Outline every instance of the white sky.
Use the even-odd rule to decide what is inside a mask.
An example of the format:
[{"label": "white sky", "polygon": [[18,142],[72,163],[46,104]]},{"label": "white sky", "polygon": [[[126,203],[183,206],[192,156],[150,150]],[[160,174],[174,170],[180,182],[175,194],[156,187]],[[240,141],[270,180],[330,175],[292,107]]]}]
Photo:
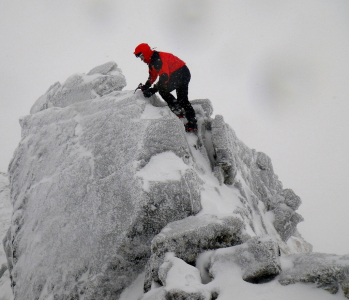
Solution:
[{"label": "white sky", "polygon": [[341,254],[349,254],[349,140],[348,136],[349,120],[349,2],[345,0],[163,0],[144,1],[92,0],[1,0],[0,5],[0,37],[2,42],[0,56],[0,102],[0,171],[6,172],[9,161],[20,140],[20,130],[18,119],[28,113],[35,100],[57,81],[63,82],[73,73],[86,73],[94,67],[109,61],[116,61],[129,82],[126,89],[133,89],[147,78],[147,67],[133,56],[134,48],[140,43],[145,42],[161,51],[172,52],[186,62],[192,73],[189,95],[190,99],[209,98],[214,106],[214,114],[222,114],[245,144],[270,156],[276,173],[286,188],[292,188],[304,201],[299,211],[306,220],[298,226],[305,238],[314,245],[314,251]]}]

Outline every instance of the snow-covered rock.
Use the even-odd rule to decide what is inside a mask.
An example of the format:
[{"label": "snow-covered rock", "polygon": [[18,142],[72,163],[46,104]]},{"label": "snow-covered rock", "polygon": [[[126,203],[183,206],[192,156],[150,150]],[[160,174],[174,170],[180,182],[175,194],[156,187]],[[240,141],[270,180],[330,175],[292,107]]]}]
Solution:
[{"label": "snow-covered rock", "polygon": [[[182,123],[170,113],[167,107],[155,108],[148,101],[132,92],[113,91],[106,96],[75,103],[64,107],[54,107],[26,116],[21,120],[22,138],[9,167],[11,182],[11,198],[14,208],[11,230],[11,249],[13,262],[12,279],[16,299],[45,299],[52,294],[65,298],[83,296],[87,299],[116,299],[125,287],[131,283],[143,269],[150,255],[150,241],[168,223],[200,212],[200,188],[202,184],[192,166],[190,152]],[[81,81],[69,81],[71,89],[79,92]]]},{"label": "snow-covered rock", "polygon": [[305,253],[301,254],[296,254],[285,256],[283,259],[283,267],[281,276],[279,278],[279,282],[283,285],[293,284],[297,282],[314,283],[319,287],[328,291],[332,294],[336,294],[341,287],[346,297],[349,298],[349,292],[348,288],[349,278],[349,255],[340,256],[331,254],[317,253]]},{"label": "snow-covered rock", "polygon": [[[10,191],[9,180],[7,174],[0,172],[0,236],[1,240],[3,240],[10,224],[11,217],[12,211],[12,207],[10,201]],[[0,268],[1,270],[2,265],[7,263],[6,262],[6,256],[3,248],[1,246],[0,248]]]},{"label": "snow-covered rock", "polygon": [[165,287],[165,299],[177,299],[200,300],[211,300],[211,294],[204,286],[201,281],[201,277],[200,273],[198,269],[188,264],[182,260],[176,257],[173,253],[170,252],[165,255],[164,263],[160,267],[159,272],[159,276],[163,286]]},{"label": "snow-covered rock", "polygon": [[126,85],[126,80],[121,70],[117,66],[116,62],[109,62],[105,64],[94,68],[87,74],[76,74],[69,77],[63,85],[58,82],[51,86],[46,93],[37,100],[31,109],[30,113],[33,114],[47,108],[54,107],[65,107],[72,104],[83,101],[97,98],[115,91],[121,91]]},{"label": "snow-covered rock", "polygon": [[[198,135],[185,133],[183,124],[156,95],[146,100],[140,91],[121,91],[127,82],[115,63],[111,62],[93,69],[87,74],[75,74],[62,85],[57,83],[32,106],[31,114],[21,119],[22,138],[9,167],[13,215],[10,229],[4,241],[14,293],[16,300],[33,299],[138,300],[140,287],[145,283],[146,289],[154,288],[144,295],[144,299],[167,299],[171,298],[204,299],[228,294],[229,284],[221,284],[221,279],[231,272],[245,284],[250,284],[242,279],[259,282],[257,278],[274,277],[279,272],[278,253],[279,247],[282,255],[312,250],[311,246],[303,240],[296,227],[302,219],[296,211],[302,201],[291,189],[284,189],[273,169],[271,159],[265,154],[251,149],[241,142],[222,116],[212,116],[213,110],[211,102],[207,99],[192,100],[198,121]],[[225,269],[224,264],[214,263],[214,280],[200,282],[197,269],[192,265],[205,251],[219,248],[234,249],[233,270]],[[184,276],[182,281],[173,281],[181,269],[188,277]],[[166,255],[173,251],[176,257]],[[130,291],[135,286],[136,293]]]},{"label": "snow-covered rock", "polygon": [[[6,240],[6,234],[10,225],[12,211],[12,207],[10,201],[10,191],[8,175],[4,173],[0,172],[0,232],[1,242],[3,239],[5,244]],[[10,275],[9,270],[9,266],[7,258],[6,251],[3,247],[0,247],[0,300],[13,300],[13,295],[11,287]]]},{"label": "snow-covered rock", "polygon": [[215,251],[211,258],[209,271],[213,278],[216,276],[220,269],[220,265],[225,263],[230,264],[235,264],[239,266],[242,272],[242,279],[248,282],[255,283],[263,283],[272,279],[280,273],[281,269],[279,258],[280,252],[278,244],[266,235],[265,237],[255,237],[249,240],[245,243],[241,245]]},{"label": "snow-covered rock", "polygon": [[151,256],[147,264],[145,282],[145,291],[149,290],[153,282],[159,283],[161,280],[159,273],[159,268],[164,262],[166,253],[173,252],[175,256],[190,264],[195,263],[198,255],[204,251],[228,247],[240,244],[247,240],[251,237],[245,233],[244,224],[240,218],[236,216],[228,216],[220,218],[210,215],[204,215],[202,216],[194,216],[170,223],[156,236],[153,239],[151,245]]}]

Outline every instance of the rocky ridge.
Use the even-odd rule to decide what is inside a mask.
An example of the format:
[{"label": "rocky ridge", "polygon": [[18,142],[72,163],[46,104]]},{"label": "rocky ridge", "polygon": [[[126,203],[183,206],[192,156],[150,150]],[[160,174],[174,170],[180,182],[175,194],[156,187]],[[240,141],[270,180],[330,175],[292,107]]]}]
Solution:
[{"label": "rocky ridge", "polygon": [[[308,274],[300,262],[312,248],[297,231],[297,224],[304,219],[296,212],[302,201],[291,189],[284,189],[273,169],[271,160],[266,154],[250,149],[240,141],[221,115],[212,116],[213,110],[210,100],[204,99],[191,101],[196,112],[199,126],[198,138],[185,132],[182,121],[175,117],[157,96],[145,100],[141,94],[122,90],[127,83],[116,63],[110,62],[92,69],[88,74],[75,74],[62,85],[56,82],[33,106],[30,114],[21,120],[22,138],[9,167],[13,213],[10,229],[4,240],[15,299],[124,299],[125,291],[144,274],[144,294],[141,299],[213,299],[224,295],[217,282],[227,266],[241,271],[242,280],[251,283],[261,283],[277,279],[284,285],[296,282],[312,282],[332,292],[342,291],[348,298],[348,257],[328,257],[314,254],[312,274],[324,273],[334,267],[339,270],[319,281],[319,276]],[[293,268],[282,268],[285,257],[295,263]],[[199,260],[204,268],[194,267]]]}]

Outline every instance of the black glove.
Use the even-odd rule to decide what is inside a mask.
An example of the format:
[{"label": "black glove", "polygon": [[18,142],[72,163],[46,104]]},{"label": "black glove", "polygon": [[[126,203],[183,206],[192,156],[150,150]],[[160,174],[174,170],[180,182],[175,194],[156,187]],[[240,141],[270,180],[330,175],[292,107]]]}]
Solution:
[{"label": "black glove", "polygon": [[149,89],[151,85],[148,80],[143,86],[142,84],[141,90],[144,91]]},{"label": "black glove", "polygon": [[145,98],[149,98],[150,97],[157,92],[157,89],[155,88],[150,88],[148,89],[143,91],[143,94]]}]

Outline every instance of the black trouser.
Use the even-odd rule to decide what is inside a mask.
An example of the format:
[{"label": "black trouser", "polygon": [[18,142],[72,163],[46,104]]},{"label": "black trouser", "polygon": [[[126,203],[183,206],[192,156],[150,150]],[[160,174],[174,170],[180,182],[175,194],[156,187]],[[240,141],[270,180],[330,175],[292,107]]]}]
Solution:
[{"label": "black trouser", "polygon": [[[159,86],[159,93],[161,96],[167,103],[170,109],[173,110],[179,107],[184,109],[185,113],[185,117],[187,118],[188,122],[196,123],[195,112],[193,108],[188,99],[188,87],[191,77],[190,71],[186,65],[172,73],[167,84]],[[170,93],[176,89],[177,99]]]}]

